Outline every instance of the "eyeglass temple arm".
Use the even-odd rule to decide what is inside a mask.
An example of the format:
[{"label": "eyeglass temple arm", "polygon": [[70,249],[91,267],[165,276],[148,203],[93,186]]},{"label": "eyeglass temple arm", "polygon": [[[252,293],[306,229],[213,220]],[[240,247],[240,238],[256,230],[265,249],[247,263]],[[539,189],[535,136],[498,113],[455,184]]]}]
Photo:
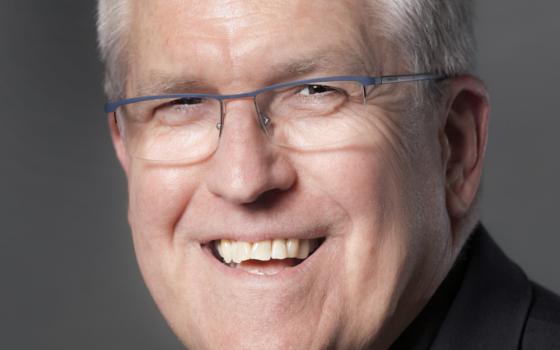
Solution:
[{"label": "eyeglass temple arm", "polygon": [[432,80],[442,80],[448,78],[448,76],[443,74],[429,74],[420,74],[398,75],[391,75],[379,77],[374,79],[371,83],[363,85],[363,99],[365,104],[367,97],[367,91],[366,86],[369,85],[377,86],[379,85],[400,83],[405,82],[423,81]]},{"label": "eyeglass temple arm", "polygon": [[410,75],[402,75],[384,76],[380,78],[379,84],[389,84],[405,82],[419,81],[432,80],[439,80],[447,78],[447,75],[429,74],[412,74]]}]

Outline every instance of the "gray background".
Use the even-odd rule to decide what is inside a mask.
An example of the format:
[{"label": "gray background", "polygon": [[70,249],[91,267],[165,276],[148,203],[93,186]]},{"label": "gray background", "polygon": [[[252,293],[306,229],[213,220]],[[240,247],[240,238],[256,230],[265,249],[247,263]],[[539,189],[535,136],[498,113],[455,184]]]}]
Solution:
[{"label": "gray background", "polygon": [[[0,349],[181,349],[152,303],[136,267],[126,222],[126,190],[124,178],[113,155],[101,107],[104,100],[101,89],[102,68],[97,59],[94,23],[94,1],[56,0],[3,0],[0,10],[0,315]],[[506,252],[524,268],[532,278],[559,293],[560,288],[558,248],[560,237],[557,225],[560,190],[558,101],[560,22],[556,19],[560,4],[549,0],[479,1],[477,30],[480,50],[478,72],[488,84],[493,104],[490,139],[484,184],[483,220]]]}]

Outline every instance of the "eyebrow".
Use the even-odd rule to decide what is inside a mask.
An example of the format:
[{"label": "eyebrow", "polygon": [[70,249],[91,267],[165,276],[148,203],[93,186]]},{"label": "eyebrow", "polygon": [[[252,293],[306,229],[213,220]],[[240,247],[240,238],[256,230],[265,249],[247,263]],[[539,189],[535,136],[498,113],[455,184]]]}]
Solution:
[{"label": "eyebrow", "polygon": [[200,91],[207,87],[205,87],[200,80],[183,78],[161,72],[151,72],[148,79],[139,81],[134,90],[138,96],[160,95],[184,93],[190,91]]},{"label": "eyebrow", "polygon": [[[340,50],[331,50],[329,51],[316,51],[292,61],[275,63],[269,67],[273,79],[269,79],[274,83],[285,82],[299,79],[303,76],[311,74],[315,72],[328,72],[333,75],[364,75],[367,71],[366,62],[353,53],[345,53]],[[147,80],[140,80],[134,90],[140,96],[174,94],[193,92],[199,93],[211,90],[211,86],[199,79],[188,77],[177,76],[158,71],[151,71]]]},{"label": "eyebrow", "polygon": [[315,72],[320,71],[336,72],[336,74],[345,75],[352,75],[366,72],[365,62],[356,55],[352,53],[344,52],[340,52],[340,50],[331,50],[324,52],[318,52],[310,54],[306,57],[290,62],[281,62],[270,67],[273,72],[296,77],[301,76]]}]

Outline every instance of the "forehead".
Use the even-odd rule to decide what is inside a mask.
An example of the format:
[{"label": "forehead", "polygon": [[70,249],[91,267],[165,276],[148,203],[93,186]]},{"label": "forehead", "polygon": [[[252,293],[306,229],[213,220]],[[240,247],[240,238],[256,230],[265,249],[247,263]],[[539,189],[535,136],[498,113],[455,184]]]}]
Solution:
[{"label": "forehead", "polygon": [[290,0],[286,1],[268,0],[253,1],[249,0],[226,1],[145,0],[132,2],[132,18],[130,38],[129,79],[138,81],[153,80],[153,76],[177,76],[199,81],[211,81],[217,84],[243,83],[259,85],[258,79],[277,79],[279,67],[286,67],[286,74],[297,74],[313,70],[313,63],[326,73],[349,74],[348,65],[361,70],[369,69],[373,59],[368,34],[368,24],[360,1]]}]

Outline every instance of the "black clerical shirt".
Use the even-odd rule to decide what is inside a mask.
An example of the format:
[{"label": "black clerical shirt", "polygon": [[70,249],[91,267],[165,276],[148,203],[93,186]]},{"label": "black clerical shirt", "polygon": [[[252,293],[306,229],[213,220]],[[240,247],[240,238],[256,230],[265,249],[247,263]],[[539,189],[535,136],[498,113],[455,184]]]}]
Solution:
[{"label": "black clerical shirt", "polygon": [[417,350],[518,349],[533,350],[560,349],[560,298],[547,290],[530,281],[519,267],[506,257],[490,237],[483,226],[479,224],[473,232],[447,277],[421,312],[389,349],[394,350]]}]

